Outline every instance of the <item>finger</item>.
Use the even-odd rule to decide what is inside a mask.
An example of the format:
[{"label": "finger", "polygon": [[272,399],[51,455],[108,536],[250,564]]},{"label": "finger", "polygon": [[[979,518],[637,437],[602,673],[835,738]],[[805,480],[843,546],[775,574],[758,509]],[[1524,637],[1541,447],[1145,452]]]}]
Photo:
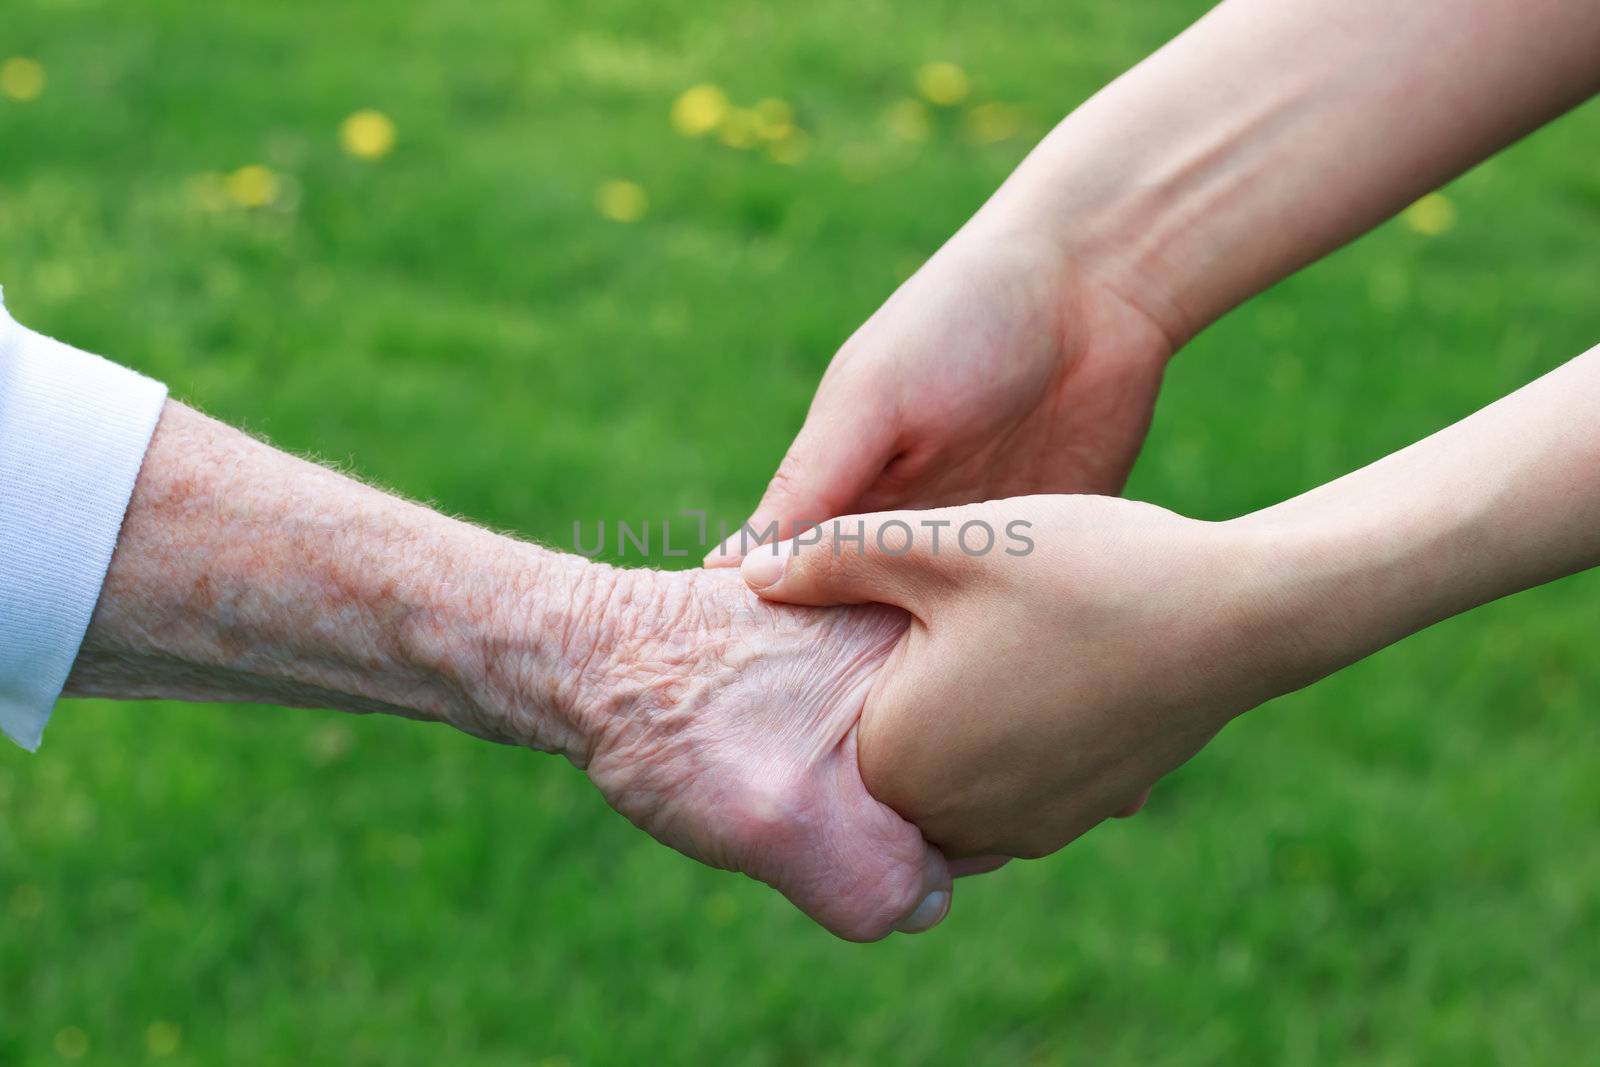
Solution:
[{"label": "finger", "polygon": [[841,938],[854,941],[876,941],[894,932],[921,933],[939,924],[947,916],[953,899],[950,868],[941,852],[927,843],[917,828],[871,796],[860,779],[853,730],[834,753],[822,778],[825,817],[787,821],[775,843],[775,854],[795,858],[799,866],[784,865],[770,881],[806,913]]},{"label": "finger", "polygon": [[1151,788],[1145,788],[1137,799],[1114,814],[1114,818],[1128,818],[1138,813],[1150,798]]},{"label": "finger", "polygon": [[996,855],[990,856],[976,856],[950,861],[949,867],[952,878],[961,878],[985,874],[998,869],[1010,862],[1011,857]]},{"label": "finger", "polygon": [[917,535],[930,512],[887,512],[866,516],[851,516],[827,521],[817,527],[801,531],[795,538],[754,550],[740,566],[747,585],[765,599],[794,604],[817,606],[884,602],[919,614],[933,589],[944,583],[946,566],[939,550]]},{"label": "finger", "polygon": [[736,566],[753,547],[793,537],[798,529],[850,511],[862,495],[894,457],[894,437],[888,419],[858,414],[856,406],[836,410],[821,392],[810,415],[778,467],[749,521],[704,557],[703,565],[709,568]]}]

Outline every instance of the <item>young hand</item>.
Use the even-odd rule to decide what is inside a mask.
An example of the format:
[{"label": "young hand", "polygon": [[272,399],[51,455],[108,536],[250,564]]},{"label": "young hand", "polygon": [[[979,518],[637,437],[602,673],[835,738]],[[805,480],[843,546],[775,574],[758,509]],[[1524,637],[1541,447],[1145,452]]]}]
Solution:
[{"label": "young hand", "polygon": [[[1134,808],[1154,781],[1193,755],[1235,715],[1274,695],[1290,682],[1279,670],[1271,612],[1281,580],[1256,542],[1227,526],[1186,519],[1151,505],[1104,497],[1041,496],[949,509],[847,518],[823,524],[820,543],[800,545],[784,558],[759,548],[744,563],[745,578],[765,597],[800,604],[886,602],[909,610],[914,619],[871,691],[862,719],[859,756],[867,787],[953,857],[994,854],[1029,857],[1051,853],[1105,818]],[[864,528],[865,549],[841,542]],[[962,551],[991,541],[992,548],[979,557]],[[897,553],[912,530],[910,552]]]},{"label": "young hand", "polygon": [[[1119,492],[1144,440],[1171,346],[1165,334],[1138,308],[1068,262],[1056,244],[979,220],[958,235],[906,283],[838,352],[819,387],[805,422],[747,525],[760,534],[776,523],[779,538],[791,537],[798,526],[853,512],[932,507],[1035,492]],[[750,546],[736,535],[706,557],[707,567],[734,565]]]}]

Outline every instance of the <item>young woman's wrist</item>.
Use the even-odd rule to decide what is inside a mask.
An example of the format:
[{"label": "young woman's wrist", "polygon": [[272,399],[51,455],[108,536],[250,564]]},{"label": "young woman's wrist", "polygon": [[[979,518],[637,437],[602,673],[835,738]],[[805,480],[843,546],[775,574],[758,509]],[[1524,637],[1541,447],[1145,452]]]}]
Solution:
[{"label": "young woman's wrist", "polygon": [[1371,484],[1333,485],[1227,523],[1267,563],[1259,609],[1263,633],[1271,633],[1272,659],[1282,693],[1306,686],[1478,602],[1471,573],[1461,567],[1475,525],[1468,508],[1411,497],[1397,485],[1392,495]]},{"label": "young woman's wrist", "polygon": [[1134,148],[1108,142],[1076,114],[1067,118],[1040,143],[968,225],[966,229],[1034,245],[1063,272],[1078,280],[1081,287],[1107,292],[1146,317],[1164,336],[1169,357],[1215,318],[1189,299],[1183,257],[1169,241],[1158,254],[1152,254],[1152,235],[1173,227],[1169,215],[1183,206],[1154,196],[1148,187],[1152,175],[1133,172]]}]

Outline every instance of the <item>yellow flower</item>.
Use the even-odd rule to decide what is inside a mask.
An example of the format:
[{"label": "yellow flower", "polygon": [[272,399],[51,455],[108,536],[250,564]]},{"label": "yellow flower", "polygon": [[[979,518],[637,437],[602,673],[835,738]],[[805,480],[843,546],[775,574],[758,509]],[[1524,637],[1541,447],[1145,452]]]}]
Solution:
[{"label": "yellow flower", "polygon": [[796,166],[809,155],[811,139],[803,130],[795,129],[783,139],[770,144],[767,150],[768,158],[773,162],[788,166]]},{"label": "yellow flower", "polygon": [[0,93],[15,101],[30,101],[36,99],[44,90],[46,79],[44,68],[37,60],[26,57],[13,57],[0,62]]},{"label": "yellow flower", "polygon": [[56,1051],[63,1059],[70,1060],[80,1059],[88,1052],[90,1043],[87,1035],[81,1028],[70,1026],[59,1031],[55,1036],[54,1043]]},{"label": "yellow flower", "polygon": [[730,109],[729,101],[723,90],[713,84],[700,84],[685,90],[674,102],[671,113],[671,120],[674,127],[681,135],[689,137],[700,137],[714,130],[722,124]]},{"label": "yellow flower", "polygon": [[760,139],[761,120],[755,111],[751,109],[736,108],[729,112],[721,125],[720,138],[723,144],[740,150],[754,148]]},{"label": "yellow flower", "polygon": [[1412,231],[1425,236],[1438,236],[1452,228],[1456,220],[1456,210],[1452,202],[1440,193],[1430,193],[1409,206],[1402,214],[1403,221]]},{"label": "yellow flower", "polygon": [[211,213],[224,211],[231,207],[233,201],[228,189],[226,177],[220,173],[206,172],[192,176],[185,184],[185,193],[191,205],[198,210]]},{"label": "yellow flower", "polygon": [[965,100],[971,90],[968,76],[958,65],[945,61],[933,61],[925,64],[916,73],[916,84],[923,97],[931,103],[940,106],[954,106]]},{"label": "yellow flower", "polygon": [[1006,104],[994,103],[984,103],[972,107],[966,112],[964,125],[968,136],[977,143],[988,144],[1007,140],[1017,135],[1022,127],[1022,117],[1018,110]]},{"label": "yellow flower", "polygon": [[900,140],[918,142],[927,140],[931,127],[931,118],[928,108],[922,101],[912,98],[906,98],[895,103],[886,110],[883,117],[884,124],[889,133]]},{"label": "yellow flower", "polygon": [[158,1020],[151,1023],[146,1032],[146,1046],[152,1056],[165,1057],[174,1054],[180,1047],[182,1034],[179,1025],[168,1021]]},{"label": "yellow flower", "polygon": [[596,208],[602,216],[616,222],[629,223],[637,221],[644,216],[648,208],[648,197],[644,188],[635,182],[624,180],[610,180],[601,184],[597,190],[595,200]]},{"label": "yellow flower", "polygon": [[43,912],[44,898],[38,887],[29,883],[23,883],[12,892],[10,902],[13,913],[18,919],[29,920],[36,918]]},{"label": "yellow flower", "polygon": [[785,101],[773,98],[767,98],[758,102],[752,110],[756,120],[756,134],[761,140],[774,142],[784,140],[795,130],[793,108]]},{"label": "yellow flower", "polygon": [[238,168],[223,180],[228,196],[241,207],[258,208],[270,205],[278,198],[282,185],[279,176],[264,166],[253,164]]},{"label": "yellow flower", "polygon": [[340,141],[345,151],[354,157],[371,160],[381,158],[391,152],[396,142],[396,129],[391,119],[382,112],[372,109],[361,109],[346,118],[340,126]]}]

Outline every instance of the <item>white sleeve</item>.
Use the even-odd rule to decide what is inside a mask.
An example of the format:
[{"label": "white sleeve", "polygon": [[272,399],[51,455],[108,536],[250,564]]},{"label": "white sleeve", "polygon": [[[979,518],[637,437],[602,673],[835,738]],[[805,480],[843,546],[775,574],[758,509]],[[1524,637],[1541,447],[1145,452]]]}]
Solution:
[{"label": "white sleeve", "polygon": [[76,656],[95,607],[141,463],[166,398],[165,386],[130,370],[42,336],[13,322],[0,301],[0,730],[26,749],[35,750]]}]

